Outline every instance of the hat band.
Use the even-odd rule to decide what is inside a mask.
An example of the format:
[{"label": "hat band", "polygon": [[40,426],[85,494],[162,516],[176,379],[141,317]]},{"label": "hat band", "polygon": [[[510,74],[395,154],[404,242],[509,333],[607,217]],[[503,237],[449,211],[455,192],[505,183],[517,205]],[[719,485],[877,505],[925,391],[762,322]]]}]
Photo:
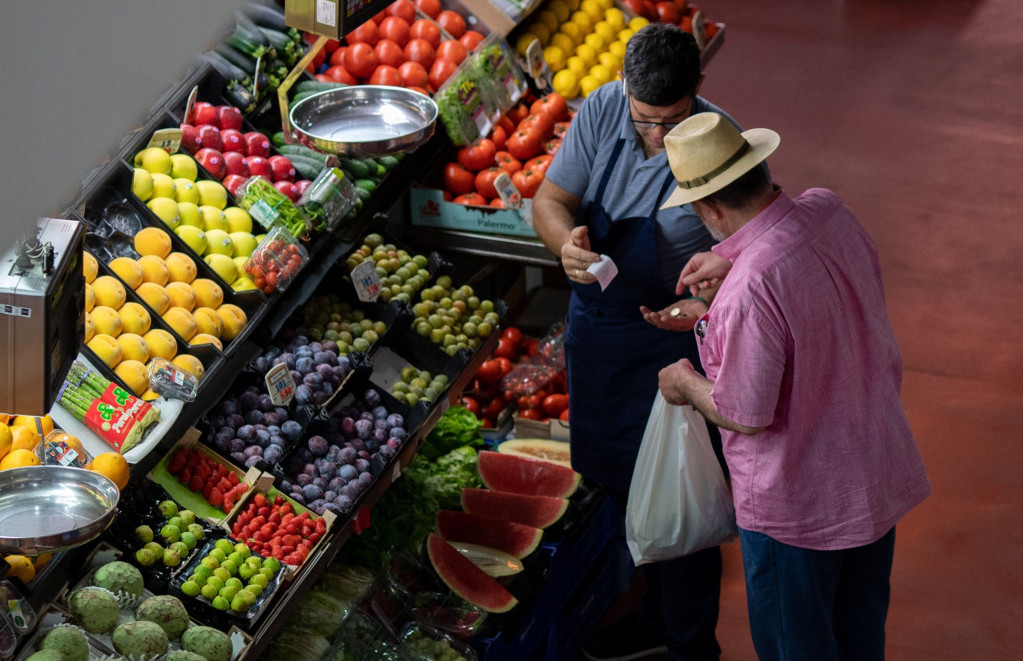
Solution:
[{"label": "hat band", "polygon": [[678,186],[684,189],[690,189],[707,184],[715,177],[723,172],[733,165],[745,155],[751,148],[750,143],[744,139],[742,144],[736,152],[721,165],[702,176],[686,180],[677,180]]}]

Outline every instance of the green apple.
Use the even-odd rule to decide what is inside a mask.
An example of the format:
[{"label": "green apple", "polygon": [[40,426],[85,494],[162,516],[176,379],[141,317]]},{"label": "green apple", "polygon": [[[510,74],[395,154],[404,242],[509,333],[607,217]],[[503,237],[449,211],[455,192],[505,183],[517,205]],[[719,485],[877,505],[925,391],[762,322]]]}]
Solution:
[{"label": "green apple", "polygon": [[230,206],[223,210],[229,224],[229,232],[252,232],[253,223],[250,215],[246,210],[236,206]]},{"label": "green apple", "polygon": [[199,200],[199,192],[194,181],[190,179],[182,177],[178,177],[173,179],[175,190],[175,198],[178,203],[187,202],[197,204]]},{"label": "green apple", "polygon": [[232,283],[238,278],[238,273],[237,268],[232,258],[223,254],[214,253],[205,255],[204,260],[225,282]]},{"label": "green apple", "polygon": [[197,255],[202,255],[206,251],[208,240],[206,233],[201,229],[193,225],[185,225],[181,224],[173,230]]},{"label": "green apple", "polygon": [[[229,258],[233,257],[234,251],[233,243],[229,235],[225,230],[215,228],[213,229],[206,229],[207,241],[207,248],[206,255],[217,254],[225,256]],[[229,282],[233,281],[233,278],[226,280]],[[205,208],[201,206],[200,209]],[[232,261],[232,267],[234,266]]]},{"label": "green apple", "polygon": [[248,291],[256,289],[255,283],[247,276],[241,276],[231,283],[232,290],[237,291]]},{"label": "green apple", "polygon": [[254,236],[250,232],[240,231],[235,232],[231,232],[229,236],[233,244],[235,257],[249,257],[258,245],[255,240]]},{"label": "green apple", "polygon": [[147,170],[140,168],[135,168],[133,174],[132,184],[131,188],[134,195],[144,202],[148,201],[153,196],[154,188],[151,174]]},{"label": "green apple", "polygon": [[170,175],[175,178],[185,178],[194,182],[198,175],[198,171],[197,166],[194,160],[190,155],[182,153],[170,154],[171,164],[171,168]]},{"label": "green apple", "polygon": [[163,149],[158,147],[149,147],[142,150],[135,155],[133,165],[144,169],[151,173],[160,173],[170,175],[172,168],[172,161],[169,153]]},{"label": "green apple", "polygon": [[199,205],[210,205],[222,210],[227,206],[227,192],[225,187],[219,182],[211,180],[200,180],[195,182],[199,192],[200,200]]},{"label": "green apple", "polygon": [[174,179],[168,175],[159,173],[151,173],[151,177],[153,181],[153,198],[164,197],[172,199],[176,201],[176,191]]},{"label": "green apple", "polygon": [[214,206],[200,204],[198,208],[202,216],[203,222],[203,229],[208,232],[213,229],[222,230],[226,235],[229,225],[223,211]]}]

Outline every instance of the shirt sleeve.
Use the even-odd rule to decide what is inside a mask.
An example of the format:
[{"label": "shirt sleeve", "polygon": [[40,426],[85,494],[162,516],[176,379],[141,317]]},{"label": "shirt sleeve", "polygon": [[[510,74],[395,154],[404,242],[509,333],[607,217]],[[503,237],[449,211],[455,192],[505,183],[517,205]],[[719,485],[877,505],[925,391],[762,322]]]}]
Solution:
[{"label": "shirt sleeve", "polygon": [[604,98],[614,90],[602,88],[585,100],[570,125],[560,146],[546,172],[545,177],[563,189],[579,197],[583,196],[587,188],[593,168],[599,143],[600,121],[607,105]]}]

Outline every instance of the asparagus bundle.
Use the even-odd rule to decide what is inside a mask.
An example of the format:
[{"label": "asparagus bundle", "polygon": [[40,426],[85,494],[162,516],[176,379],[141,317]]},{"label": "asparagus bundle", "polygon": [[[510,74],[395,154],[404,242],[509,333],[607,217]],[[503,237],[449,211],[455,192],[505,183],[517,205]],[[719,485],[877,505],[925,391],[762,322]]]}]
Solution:
[{"label": "asparagus bundle", "polygon": [[76,360],[72,365],[58,396],[58,403],[116,450],[122,453],[129,450],[141,441],[147,429],[161,419],[159,409],[140,399]]}]

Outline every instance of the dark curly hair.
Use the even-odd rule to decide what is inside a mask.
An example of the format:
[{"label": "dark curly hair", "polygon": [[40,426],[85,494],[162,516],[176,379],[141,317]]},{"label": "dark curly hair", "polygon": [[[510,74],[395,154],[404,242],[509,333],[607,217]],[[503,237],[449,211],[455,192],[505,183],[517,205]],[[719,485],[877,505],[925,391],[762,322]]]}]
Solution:
[{"label": "dark curly hair", "polygon": [[700,53],[694,37],[673,24],[661,23],[651,23],[638,31],[629,39],[623,65],[623,69],[628,93],[639,102],[655,106],[669,106],[694,93],[700,78]]}]

